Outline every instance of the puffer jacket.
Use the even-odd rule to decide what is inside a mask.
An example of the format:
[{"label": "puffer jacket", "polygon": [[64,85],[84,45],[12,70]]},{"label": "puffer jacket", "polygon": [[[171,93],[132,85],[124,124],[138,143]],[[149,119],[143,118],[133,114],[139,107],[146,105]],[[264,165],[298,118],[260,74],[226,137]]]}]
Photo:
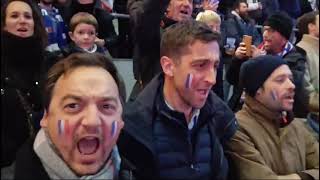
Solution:
[{"label": "puffer jacket", "polygon": [[[134,173],[136,178],[148,179],[171,178],[178,179],[183,179],[195,177],[201,177],[207,179],[226,179],[228,171],[228,164],[223,152],[223,146],[228,139],[234,134],[237,128],[237,124],[234,115],[224,102],[211,91],[206,103],[200,110],[200,115],[198,120],[199,124],[194,127],[197,135],[193,137],[201,137],[201,140],[195,140],[194,147],[184,145],[188,144],[188,132],[186,122],[183,118],[179,118],[178,112],[166,110],[161,107],[164,103],[161,97],[164,80],[163,74],[155,76],[133,103],[126,105],[124,115],[125,126],[120,135],[118,145],[120,154],[133,164],[135,167]],[[208,147],[208,143],[212,146],[204,154],[205,158],[211,156],[209,163],[209,176],[197,176],[197,172],[192,170],[205,167],[205,163],[201,165],[197,162],[208,162],[205,160],[201,160],[201,155],[197,156],[197,152],[204,150]],[[169,165],[158,167],[164,163],[159,163],[159,158],[162,154]],[[187,163],[189,169],[184,173],[180,173],[172,167],[181,168],[186,168]],[[166,149],[174,149],[174,156],[167,155],[168,151]],[[169,175],[163,175],[165,169],[169,170],[165,172],[173,172]],[[195,152],[191,156],[183,157],[189,152]],[[193,161],[195,166],[191,166]],[[198,171],[202,172],[202,169]]]}]

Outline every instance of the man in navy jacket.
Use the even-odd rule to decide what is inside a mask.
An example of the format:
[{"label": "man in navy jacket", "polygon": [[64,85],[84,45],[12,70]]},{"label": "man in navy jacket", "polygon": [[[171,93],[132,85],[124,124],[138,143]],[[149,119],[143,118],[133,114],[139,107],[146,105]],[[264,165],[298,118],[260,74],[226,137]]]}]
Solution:
[{"label": "man in navy jacket", "polygon": [[216,73],[219,63],[219,35],[211,30],[206,24],[192,20],[177,23],[167,28],[162,36],[160,52],[161,56],[160,62],[163,72],[155,77],[138,96],[136,100],[125,107],[124,120],[126,125],[118,143],[120,152],[126,160],[135,166],[134,174],[137,178],[150,179],[226,179],[228,168],[228,164],[223,151],[223,145],[229,138],[233,136],[237,128],[236,120],[233,113],[223,101],[210,90],[216,81]]}]

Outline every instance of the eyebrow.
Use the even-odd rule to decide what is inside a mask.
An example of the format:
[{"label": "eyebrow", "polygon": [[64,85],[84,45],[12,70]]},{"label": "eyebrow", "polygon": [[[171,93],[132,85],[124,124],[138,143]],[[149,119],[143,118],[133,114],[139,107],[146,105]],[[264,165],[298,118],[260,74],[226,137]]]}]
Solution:
[{"label": "eyebrow", "polygon": [[282,74],[275,76],[274,79],[281,78],[286,78],[287,77],[291,79],[293,78],[293,75],[291,74]]},{"label": "eyebrow", "polygon": [[[81,99],[81,96],[73,95],[69,94],[65,96],[64,96],[61,101],[61,104],[64,104],[62,103],[69,99],[75,100],[77,101],[81,101],[82,97]],[[117,98],[110,96],[105,96],[101,98],[103,102],[104,101],[112,101],[116,103],[118,106],[118,103]]]},{"label": "eyebrow", "polygon": [[[205,62],[212,61],[210,59],[204,58],[201,58],[197,59],[193,59],[191,63],[193,64]],[[219,63],[220,61],[219,57],[218,59],[214,59],[213,62],[215,63]]]}]

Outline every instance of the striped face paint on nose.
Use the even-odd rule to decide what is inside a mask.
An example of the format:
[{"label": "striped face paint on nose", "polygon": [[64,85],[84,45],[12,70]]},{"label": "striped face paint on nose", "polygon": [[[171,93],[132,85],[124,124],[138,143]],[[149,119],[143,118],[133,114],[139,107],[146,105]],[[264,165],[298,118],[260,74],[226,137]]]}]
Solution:
[{"label": "striped face paint on nose", "polygon": [[69,121],[63,120],[58,120],[58,131],[59,135],[65,135],[69,133],[69,128],[70,130],[69,125]]},{"label": "striped face paint on nose", "polygon": [[187,88],[191,88],[193,76],[190,72],[187,76],[187,78],[185,82],[185,87]]},{"label": "striped face paint on nose", "polygon": [[117,128],[118,124],[117,121],[113,121],[112,126],[111,133],[111,137],[114,138],[117,132]]}]

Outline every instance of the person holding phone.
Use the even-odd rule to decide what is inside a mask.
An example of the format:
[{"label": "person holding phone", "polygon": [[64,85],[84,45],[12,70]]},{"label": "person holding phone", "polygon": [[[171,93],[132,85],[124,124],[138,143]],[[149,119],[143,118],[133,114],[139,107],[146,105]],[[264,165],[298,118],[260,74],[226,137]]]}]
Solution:
[{"label": "person holding phone", "polygon": [[[296,117],[306,118],[308,111],[308,93],[305,88],[305,82],[304,78],[306,59],[305,55],[301,53],[298,47],[294,46],[289,40],[292,32],[293,27],[293,23],[291,19],[286,12],[278,12],[269,17],[264,23],[263,36],[263,42],[257,47],[255,46],[251,46],[251,52],[253,57],[255,57],[267,54],[270,55],[275,55],[280,57],[287,61],[290,68],[294,76],[294,81],[296,88],[296,92],[293,110]],[[227,73],[227,80],[232,84],[237,87],[239,87],[239,73],[242,63],[249,59],[250,57],[246,56],[246,50],[245,43],[240,43],[240,45],[235,52],[235,56]],[[241,106],[239,103],[240,98],[242,93],[242,89],[238,89],[238,91],[234,98],[229,103],[236,112]]]}]

